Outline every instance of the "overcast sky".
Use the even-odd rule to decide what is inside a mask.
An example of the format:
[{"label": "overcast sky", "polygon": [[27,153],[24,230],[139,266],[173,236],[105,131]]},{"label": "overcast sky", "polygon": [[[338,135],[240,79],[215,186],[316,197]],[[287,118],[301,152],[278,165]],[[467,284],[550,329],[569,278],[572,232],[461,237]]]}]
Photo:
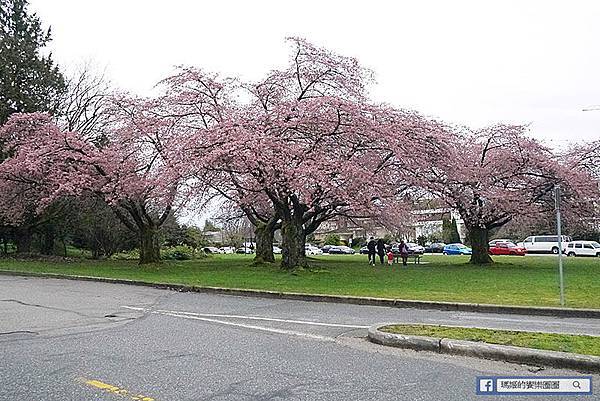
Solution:
[{"label": "overcast sky", "polygon": [[117,86],[138,94],[148,93],[156,81],[170,73],[176,65],[197,65],[207,70],[248,79],[260,79],[268,70],[285,66],[289,52],[285,37],[298,36],[342,54],[356,57],[364,65],[375,71],[377,83],[372,92],[374,100],[412,109],[447,121],[479,127],[495,122],[530,123],[533,136],[549,141],[552,146],[561,146],[568,140],[600,139],[600,111],[582,112],[583,108],[600,104],[600,1],[456,1],[340,1],[324,0],[276,1],[108,0],[98,1],[56,0],[31,0],[30,9],[38,14],[46,25],[51,25],[54,39],[51,45],[55,58],[66,69],[90,61],[103,69]]}]

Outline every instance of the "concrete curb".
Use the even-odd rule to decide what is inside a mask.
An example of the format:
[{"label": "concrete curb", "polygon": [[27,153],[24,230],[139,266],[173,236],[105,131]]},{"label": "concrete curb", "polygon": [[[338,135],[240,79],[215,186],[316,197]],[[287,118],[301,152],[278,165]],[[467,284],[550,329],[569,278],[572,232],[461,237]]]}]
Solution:
[{"label": "concrete curb", "polygon": [[469,341],[388,333],[379,330],[380,328],[391,324],[378,324],[369,328],[368,337],[371,342],[382,345],[421,351],[430,351],[453,355],[457,355],[510,362],[538,366],[546,366],[571,369],[583,372],[596,373],[600,372],[600,357],[519,347],[499,345]]},{"label": "concrete curb", "polygon": [[216,287],[161,283],[155,283],[137,280],[121,279],[49,273],[25,272],[19,272],[7,270],[0,270],[0,275],[5,275],[76,280],[142,286],[186,292],[210,293],[242,296],[272,298],[318,302],[325,302],[390,307],[472,312],[545,316],[580,318],[600,318],[600,309],[586,309],[539,307],[515,306],[507,306],[503,305],[426,301],[382,298],[319,294],[310,294],[261,290]]}]

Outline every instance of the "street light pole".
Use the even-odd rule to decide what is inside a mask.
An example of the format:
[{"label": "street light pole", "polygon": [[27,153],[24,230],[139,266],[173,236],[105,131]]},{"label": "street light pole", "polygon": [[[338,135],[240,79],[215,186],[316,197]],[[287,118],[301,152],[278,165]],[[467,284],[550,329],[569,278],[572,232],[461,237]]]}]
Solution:
[{"label": "street light pole", "polygon": [[555,192],[555,199],[556,219],[557,223],[558,245],[558,259],[560,291],[560,305],[565,306],[564,291],[563,261],[562,258],[563,253],[562,246],[561,218],[560,211],[560,187],[558,184],[554,186]]},{"label": "street light pole", "polygon": [[581,109],[585,112],[590,111],[600,111],[600,105],[596,105],[598,106],[592,106]]}]

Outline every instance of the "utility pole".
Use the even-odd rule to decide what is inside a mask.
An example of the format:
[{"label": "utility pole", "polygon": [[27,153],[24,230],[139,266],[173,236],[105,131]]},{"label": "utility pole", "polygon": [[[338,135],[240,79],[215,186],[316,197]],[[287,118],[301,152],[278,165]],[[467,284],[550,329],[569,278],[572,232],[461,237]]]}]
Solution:
[{"label": "utility pole", "polygon": [[562,245],[561,219],[560,210],[560,187],[558,184],[554,186],[555,192],[555,199],[556,219],[557,223],[558,245],[558,259],[560,291],[560,305],[565,306],[564,291],[563,261],[562,258],[563,254]]}]

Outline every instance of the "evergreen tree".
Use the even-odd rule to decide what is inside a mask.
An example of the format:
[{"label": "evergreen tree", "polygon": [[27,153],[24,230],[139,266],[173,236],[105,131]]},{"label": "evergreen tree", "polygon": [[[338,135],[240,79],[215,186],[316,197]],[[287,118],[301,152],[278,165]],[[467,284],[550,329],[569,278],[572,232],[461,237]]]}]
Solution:
[{"label": "evergreen tree", "polygon": [[458,230],[456,221],[454,218],[450,219],[444,218],[442,222],[443,222],[442,236],[445,243],[461,243],[460,236]]},{"label": "evergreen tree", "polygon": [[46,31],[42,29],[40,19],[34,14],[28,14],[28,0],[1,0],[0,5],[0,124],[4,123],[13,112],[25,112],[46,111],[52,113],[57,111],[60,99],[66,88],[64,78],[52,59],[51,54],[43,55],[41,51],[51,39],[50,28]]},{"label": "evergreen tree", "polygon": [[[58,68],[54,63],[50,54],[44,56],[43,49],[51,39],[50,29],[42,30],[40,19],[34,14],[28,13],[28,0],[0,0],[0,125],[4,124],[11,114],[19,112],[48,112],[55,114],[66,88],[64,79]],[[33,229],[40,226],[42,222],[49,235],[45,235],[44,243],[42,251],[52,252],[54,248],[54,235],[56,231],[51,222],[42,216],[31,216],[18,227],[1,226],[6,222],[0,221],[0,227],[6,244],[8,232],[15,242],[25,245],[17,249],[22,252],[30,252],[33,236]],[[3,151],[0,142],[0,162],[10,156]]]},{"label": "evergreen tree", "polygon": [[456,221],[453,217],[452,219],[451,222],[451,237],[452,243],[460,243],[461,241],[460,236],[457,225]]}]

